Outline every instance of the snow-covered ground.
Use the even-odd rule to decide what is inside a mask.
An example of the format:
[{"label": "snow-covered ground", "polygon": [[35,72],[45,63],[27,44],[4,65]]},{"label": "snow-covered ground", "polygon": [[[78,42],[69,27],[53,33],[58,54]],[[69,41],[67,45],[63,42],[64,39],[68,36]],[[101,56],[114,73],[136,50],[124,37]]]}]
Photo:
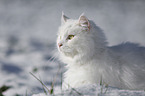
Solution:
[{"label": "snow-covered ground", "polygon": [[[42,96],[38,93],[43,93],[43,88],[40,82],[29,73],[31,72],[40,79],[50,89],[52,81],[55,81],[55,94],[59,95],[61,92],[61,75],[64,70],[63,65],[56,59],[57,55],[53,54],[54,49],[56,49],[55,44],[57,29],[60,24],[60,19],[62,10],[67,15],[72,18],[78,18],[80,14],[84,12],[89,19],[93,19],[104,31],[108,40],[109,45],[113,45],[118,44],[122,42],[129,41],[139,43],[145,47],[145,11],[145,1],[137,0],[127,0],[129,1],[121,0],[74,0],[0,0],[0,87],[4,85],[12,87],[3,93],[6,96],[32,96],[32,94],[38,94],[33,96]],[[115,88],[109,87],[104,95],[111,96],[144,96],[145,94],[144,90],[136,91],[126,90],[122,90]],[[76,89],[80,93],[84,95],[96,95],[101,93],[100,85],[94,86],[86,86],[82,88]],[[70,90],[62,93],[66,95],[71,96],[68,94],[72,91]],[[73,90],[74,95],[78,95],[78,93]]]},{"label": "snow-covered ground", "polygon": [[[107,88],[103,86],[97,85],[87,85],[89,86],[84,86],[77,89],[72,89],[64,91],[57,90],[56,89],[57,93],[52,95],[51,96],[55,95],[53,96],[145,96],[145,91],[141,90],[140,91],[132,90],[122,90],[117,88],[107,87]],[[35,94],[31,96],[49,96],[43,93],[39,93],[41,94]]]}]

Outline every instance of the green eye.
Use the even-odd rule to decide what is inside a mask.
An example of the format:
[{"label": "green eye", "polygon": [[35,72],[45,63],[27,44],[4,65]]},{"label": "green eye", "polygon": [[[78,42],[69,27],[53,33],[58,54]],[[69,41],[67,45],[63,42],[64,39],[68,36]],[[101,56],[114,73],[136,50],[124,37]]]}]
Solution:
[{"label": "green eye", "polygon": [[67,38],[67,40],[71,40],[74,36],[75,35],[69,35]]}]

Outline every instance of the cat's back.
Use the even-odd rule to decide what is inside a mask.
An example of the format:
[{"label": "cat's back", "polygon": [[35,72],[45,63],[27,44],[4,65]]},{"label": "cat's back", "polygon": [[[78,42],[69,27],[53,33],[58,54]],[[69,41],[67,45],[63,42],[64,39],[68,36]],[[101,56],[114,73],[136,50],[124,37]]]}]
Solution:
[{"label": "cat's back", "polygon": [[110,48],[110,49],[118,53],[124,53],[122,54],[131,53],[138,55],[142,55],[145,56],[145,46],[141,46],[138,44],[132,43],[126,42],[128,43],[124,43],[117,45],[108,47]]},{"label": "cat's back", "polygon": [[140,64],[144,65],[144,69],[145,67],[145,47],[143,46],[139,46],[138,44],[130,43],[124,43],[114,46],[109,47],[109,49],[113,51],[113,52],[117,54],[122,58],[128,62],[140,65]]}]

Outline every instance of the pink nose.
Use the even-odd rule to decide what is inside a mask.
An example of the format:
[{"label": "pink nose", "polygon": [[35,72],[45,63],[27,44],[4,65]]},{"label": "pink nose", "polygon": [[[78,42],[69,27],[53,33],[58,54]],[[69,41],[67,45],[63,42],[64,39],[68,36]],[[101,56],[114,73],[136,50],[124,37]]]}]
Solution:
[{"label": "pink nose", "polygon": [[60,47],[64,45],[62,43],[60,44],[58,43],[59,48]]}]

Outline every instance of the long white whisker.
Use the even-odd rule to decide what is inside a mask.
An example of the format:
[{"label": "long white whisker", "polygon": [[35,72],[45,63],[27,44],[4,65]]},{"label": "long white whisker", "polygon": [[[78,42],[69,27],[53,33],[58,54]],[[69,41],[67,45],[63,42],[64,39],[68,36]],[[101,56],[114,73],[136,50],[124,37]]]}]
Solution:
[{"label": "long white whisker", "polygon": [[53,62],[57,59],[59,54],[55,52],[51,58],[49,59]]}]

